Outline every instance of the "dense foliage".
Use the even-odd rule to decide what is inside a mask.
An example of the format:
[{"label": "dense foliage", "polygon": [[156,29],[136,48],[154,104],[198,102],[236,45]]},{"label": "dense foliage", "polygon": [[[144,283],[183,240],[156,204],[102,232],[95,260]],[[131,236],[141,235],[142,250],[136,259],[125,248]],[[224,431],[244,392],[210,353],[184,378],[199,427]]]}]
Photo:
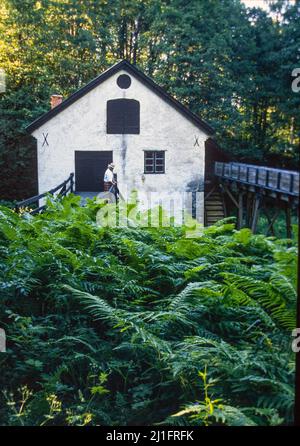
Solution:
[{"label": "dense foliage", "polygon": [[197,237],[187,239],[184,227],[154,228],[123,227],[110,228],[96,225],[96,213],[105,204],[90,200],[85,208],[79,205],[80,198],[71,195],[60,201],[49,202],[48,212],[33,217],[27,214],[20,216],[4,206],[0,208],[0,326],[7,332],[7,353],[0,354],[1,373],[0,424],[5,425],[146,425],[155,423],[173,425],[187,424],[266,425],[287,424],[292,422],[294,398],[294,356],[291,350],[291,329],[295,326],[297,252],[294,242],[254,235],[248,229],[236,230],[230,220],[202,230]]},{"label": "dense foliage", "polygon": [[292,70],[299,66],[300,14],[300,1],[279,0],[274,2],[271,15],[261,9],[248,9],[238,0],[59,0],[2,0],[0,4],[0,67],[6,72],[6,92],[0,94],[0,198],[7,199],[27,198],[33,194],[36,182],[35,154],[31,139],[24,139],[24,127],[42,113],[48,110],[50,94],[59,92],[66,97],[120,59],[126,58],[137,65],[167,90],[215,128],[217,140],[235,159],[290,168],[295,168],[299,159],[300,95],[292,92]]}]

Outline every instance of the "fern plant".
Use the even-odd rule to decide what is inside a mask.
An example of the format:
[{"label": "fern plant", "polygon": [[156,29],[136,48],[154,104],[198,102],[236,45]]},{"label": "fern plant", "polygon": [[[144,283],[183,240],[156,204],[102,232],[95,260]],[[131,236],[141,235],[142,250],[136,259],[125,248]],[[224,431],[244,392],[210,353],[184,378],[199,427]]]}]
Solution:
[{"label": "fern plant", "polygon": [[[82,208],[77,197],[71,195],[61,200],[49,200],[47,211],[41,215],[18,215],[8,208],[0,207],[0,327],[6,330],[9,350],[0,357],[1,366],[0,423],[32,425],[144,425],[159,424],[246,425],[288,424],[292,422],[294,398],[294,358],[290,345],[290,331],[295,326],[297,247],[286,241],[252,234],[249,230],[236,231],[231,219],[200,231],[197,237],[186,238],[185,228],[111,228],[98,226],[95,216],[103,204],[91,200]],[[22,398],[26,399],[20,412]],[[26,387],[26,398],[21,397]]]}]

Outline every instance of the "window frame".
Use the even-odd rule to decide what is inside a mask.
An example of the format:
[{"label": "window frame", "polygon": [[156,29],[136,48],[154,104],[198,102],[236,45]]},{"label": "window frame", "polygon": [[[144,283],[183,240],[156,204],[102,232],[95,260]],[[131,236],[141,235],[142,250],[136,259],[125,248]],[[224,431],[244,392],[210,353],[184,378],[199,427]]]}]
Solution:
[{"label": "window frame", "polygon": [[[157,175],[164,174],[166,173],[166,169],[165,150],[145,150],[144,153],[144,174],[149,175]],[[149,154],[153,155],[152,162],[153,160],[153,171],[150,171],[152,172],[146,170],[146,161],[151,161],[151,157],[150,159],[148,158],[147,160],[147,156],[149,156]],[[161,171],[157,170],[157,167],[161,167],[162,165],[163,170]],[[162,155],[161,157],[157,159],[157,154]],[[157,164],[157,161],[162,161],[162,163]]]}]

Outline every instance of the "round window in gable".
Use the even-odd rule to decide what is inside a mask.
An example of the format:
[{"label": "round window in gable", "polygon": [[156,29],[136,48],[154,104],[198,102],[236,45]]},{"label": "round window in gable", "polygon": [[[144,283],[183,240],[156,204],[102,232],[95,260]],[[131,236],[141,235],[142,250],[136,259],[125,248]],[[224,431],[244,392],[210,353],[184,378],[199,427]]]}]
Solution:
[{"label": "round window in gable", "polygon": [[121,74],[117,79],[117,84],[120,88],[124,89],[128,89],[130,87],[131,83],[131,79],[128,75],[124,74]]}]

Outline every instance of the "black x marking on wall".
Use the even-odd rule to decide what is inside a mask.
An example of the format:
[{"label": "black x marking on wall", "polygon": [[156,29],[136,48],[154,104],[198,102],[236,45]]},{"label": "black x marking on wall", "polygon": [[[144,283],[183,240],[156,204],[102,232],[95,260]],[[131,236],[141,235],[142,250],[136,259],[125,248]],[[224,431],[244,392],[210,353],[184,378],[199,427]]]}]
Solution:
[{"label": "black x marking on wall", "polygon": [[197,136],[193,137],[195,138],[194,147],[196,146],[200,147],[199,142],[199,137],[195,137]]},{"label": "black x marking on wall", "polygon": [[42,146],[42,147],[46,144],[48,147],[49,145],[49,144],[47,140],[48,134],[48,132],[46,135],[43,133],[44,140]]}]

